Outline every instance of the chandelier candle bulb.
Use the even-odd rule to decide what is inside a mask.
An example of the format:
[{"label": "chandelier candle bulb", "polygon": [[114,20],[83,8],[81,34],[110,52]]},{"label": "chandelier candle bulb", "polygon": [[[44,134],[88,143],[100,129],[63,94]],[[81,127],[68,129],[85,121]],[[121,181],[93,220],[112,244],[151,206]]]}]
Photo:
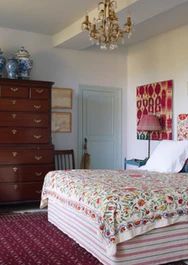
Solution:
[{"label": "chandelier candle bulb", "polygon": [[84,31],[88,31],[90,29],[91,25],[91,23],[89,21],[89,16],[86,12],[85,20],[82,24],[82,30]]},{"label": "chandelier candle bulb", "polygon": [[115,10],[117,7],[117,2],[112,0],[105,0],[98,3],[98,11],[99,11],[97,19],[93,18],[93,23],[90,22],[88,13],[85,18],[85,19],[82,23],[82,30],[84,31],[88,31],[90,40],[94,41],[95,44],[100,46],[101,49],[108,49],[112,50],[118,47],[118,43],[123,41],[124,35],[127,34],[129,38],[132,31],[132,21],[130,16],[127,17],[127,20],[122,29],[121,28],[118,23],[118,18],[115,12]]}]

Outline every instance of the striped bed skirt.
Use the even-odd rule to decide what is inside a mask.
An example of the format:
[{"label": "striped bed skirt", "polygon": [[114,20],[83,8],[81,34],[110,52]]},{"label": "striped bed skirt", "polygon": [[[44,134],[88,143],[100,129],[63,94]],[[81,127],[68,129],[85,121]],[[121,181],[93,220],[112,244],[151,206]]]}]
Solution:
[{"label": "striped bed skirt", "polygon": [[53,199],[49,199],[48,204],[48,220],[58,228],[74,240],[94,256],[102,263],[105,265],[154,265],[167,263],[169,262],[188,259],[188,222],[183,222],[166,227],[156,229],[119,244],[118,243],[116,256],[111,257],[107,256],[105,248],[97,234],[97,225],[91,221],[88,217],[82,215],[71,208]]}]

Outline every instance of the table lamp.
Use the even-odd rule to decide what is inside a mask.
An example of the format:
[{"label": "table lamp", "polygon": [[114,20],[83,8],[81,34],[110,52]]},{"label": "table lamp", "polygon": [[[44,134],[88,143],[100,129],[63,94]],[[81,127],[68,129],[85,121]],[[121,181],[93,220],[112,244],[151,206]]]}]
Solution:
[{"label": "table lamp", "polygon": [[152,114],[143,114],[139,122],[138,127],[138,131],[146,131],[148,136],[148,159],[150,156],[150,136],[151,132],[156,131],[160,131],[162,129],[160,124],[159,119],[156,115]]}]

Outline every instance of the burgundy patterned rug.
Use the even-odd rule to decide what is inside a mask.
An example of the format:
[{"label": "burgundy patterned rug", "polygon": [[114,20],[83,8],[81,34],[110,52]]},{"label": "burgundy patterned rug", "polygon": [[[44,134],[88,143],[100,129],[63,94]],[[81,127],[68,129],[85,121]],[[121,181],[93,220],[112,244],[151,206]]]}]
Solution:
[{"label": "burgundy patterned rug", "polygon": [[[33,213],[10,215],[0,215],[0,265],[101,265],[101,263],[89,253],[47,221],[47,214],[38,212],[39,213]],[[169,263],[168,265],[184,265],[183,261],[182,262]]]}]

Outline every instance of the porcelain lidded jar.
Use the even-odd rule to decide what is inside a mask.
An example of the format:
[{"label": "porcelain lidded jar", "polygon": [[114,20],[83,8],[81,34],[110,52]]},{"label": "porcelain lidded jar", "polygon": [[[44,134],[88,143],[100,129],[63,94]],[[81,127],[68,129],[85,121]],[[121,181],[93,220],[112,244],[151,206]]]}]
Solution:
[{"label": "porcelain lidded jar", "polygon": [[6,60],[4,56],[3,57],[3,53],[1,49],[0,50],[0,77],[2,77],[4,68],[6,64]]},{"label": "porcelain lidded jar", "polygon": [[23,79],[29,79],[30,77],[30,73],[32,69],[33,63],[33,62],[29,53],[24,47],[21,47],[19,51],[16,54],[16,58],[18,62],[18,78]]},{"label": "porcelain lidded jar", "polygon": [[18,77],[18,64],[17,60],[13,57],[11,57],[11,58],[7,60],[6,66],[7,74],[9,79],[17,79]]}]

